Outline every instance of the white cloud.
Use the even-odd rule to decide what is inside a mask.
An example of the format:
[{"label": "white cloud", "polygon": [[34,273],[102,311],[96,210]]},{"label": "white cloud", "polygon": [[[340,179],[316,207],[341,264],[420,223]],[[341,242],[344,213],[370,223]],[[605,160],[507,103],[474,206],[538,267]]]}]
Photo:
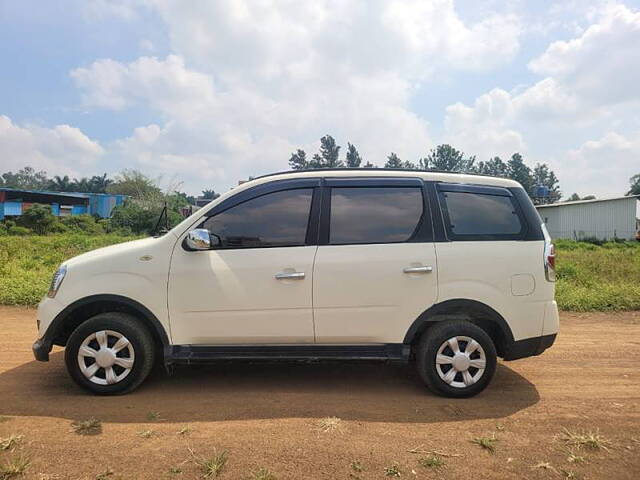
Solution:
[{"label": "white cloud", "polygon": [[[559,163],[559,173],[566,177],[574,177],[580,179],[575,185],[575,191],[582,195],[593,194],[600,196],[606,196],[614,194],[623,195],[628,189],[628,179],[635,174],[640,173],[640,133],[628,138],[615,132],[608,132],[598,140],[591,140],[584,143],[578,148],[569,151],[563,161]],[[620,190],[612,191],[612,183]]]},{"label": "white cloud", "polygon": [[552,43],[542,55],[530,62],[529,67],[536,73],[552,77],[592,104],[608,104],[636,100],[640,99],[640,92],[637,87],[640,82],[640,69],[634,67],[640,63],[640,12],[635,12],[622,5],[615,5],[604,8],[598,21],[585,30],[582,35],[569,41],[560,41]]},{"label": "white cloud", "polygon": [[46,128],[35,125],[18,126],[9,117],[0,115],[0,156],[2,160],[2,171],[13,170],[18,170],[26,166],[31,166],[36,169],[42,169],[52,172],[76,175],[85,172],[94,167],[97,161],[104,153],[103,148],[96,142],[90,139],[78,129],[67,125],[59,125],[52,128]]},{"label": "white cloud", "polygon": [[161,120],[133,132],[131,136],[114,143],[109,155],[121,163],[130,158],[146,168],[178,173],[185,178],[187,186],[199,185],[201,177],[231,185],[239,178],[285,168],[291,151],[301,146],[314,153],[319,138],[329,132],[342,144],[356,143],[365,159],[381,164],[392,150],[408,160],[423,155],[432,144],[426,121],[410,109],[410,99],[417,86],[441,70],[484,71],[511,60],[519,48],[520,21],[513,15],[490,14],[485,20],[467,25],[460,19],[451,0],[418,1],[414,0],[339,1],[335,0],[267,2],[261,1],[180,2],[172,0],[150,0],[146,5],[156,10],[167,26],[172,52],[167,58],[141,57],[127,64],[106,58],[72,71],[71,76],[81,90],[84,106],[121,111],[133,106],[144,106],[159,114]]},{"label": "white cloud", "polygon": [[[530,162],[548,162],[559,174],[564,191],[602,192],[608,189],[618,193],[624,189],[632,163],[638,164],[636,156],[629,156],[635,142],[624,138],[637,138],[640,128],[640,123],[637,112],[640,96],[637,86],[640,82],[640,70],[634,67],[640,60],[640,15],[621,5],[614,5],[599,9],[593,24],[571,40],[552,43],[544,53],[529,63],[531,70],[546,77],[527,88],[517,88],[511,91],[495,89],[478,97],[470,107],[460,103],[449,106],[446,111],[445,126],[445,139],[471,152],[477,152],[482,159],[496,154],[508,158],[515,150],[523,153]],[[603,165],[595,163],[595,152],[606,151],[608,182],[602,182]],[[613,128],[619,133],[610,133]]]}]

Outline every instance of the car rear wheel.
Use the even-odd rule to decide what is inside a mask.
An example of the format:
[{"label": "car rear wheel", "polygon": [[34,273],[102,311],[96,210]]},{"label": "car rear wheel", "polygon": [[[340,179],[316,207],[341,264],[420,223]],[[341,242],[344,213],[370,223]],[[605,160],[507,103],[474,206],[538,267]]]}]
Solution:
[{"label": "car rear wheel", "polygon": [[148,330],[136,317],[119,312],[101,313],[79,325],[72,333],[67,343],[65,353],[65,361],[68,372],[74,381],[83,388],[95,394],[106,395],[122,394],[132,391],[142,383],[151,371],[154,361],[154,347],[153,340]]},{"label": "car rear wheel", "polygon": [[478,394],[489,384],[495,372],[497,360],[496,349],[490,337],[479,327],[469,322],[463,321],[443,321],[428,329],[421,337],[417,352],[416,365],[419,375],[427,387],[433,392],[440,395],[457,398],[468,397]]}]

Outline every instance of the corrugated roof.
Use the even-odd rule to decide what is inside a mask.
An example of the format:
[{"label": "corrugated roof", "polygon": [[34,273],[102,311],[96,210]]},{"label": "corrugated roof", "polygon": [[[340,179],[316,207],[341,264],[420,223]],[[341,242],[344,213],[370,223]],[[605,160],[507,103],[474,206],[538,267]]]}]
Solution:
[{"label": "corrugated roof", "polygon": [[580,204],[593,203],[618,200],[629,199],[634,198],[639,199],[640,195],[630,195],[624,196],[617,197],[596,199],[560,202],[552,204],[542,205],[536,205],[536,208],[546,208],[553,207],[566,206]]},{"label": "corrugated roof", "polygon": [[72,192],[65,192],[42,190],[19,189],[7,187],[0,187],[0,191],[6,191],[27,193],[38,194],[51,195],[66,196],[76,198],[89,198],[92,196],[116,196],[120,194],[98,193]]}]

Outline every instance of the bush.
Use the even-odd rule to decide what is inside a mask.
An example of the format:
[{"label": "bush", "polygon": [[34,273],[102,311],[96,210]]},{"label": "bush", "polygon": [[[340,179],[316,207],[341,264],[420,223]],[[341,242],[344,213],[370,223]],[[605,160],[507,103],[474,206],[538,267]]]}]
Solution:
[{"label": "bush", "polygon": [[34,204],[25,210],[19,218],[20,225],[29,229],[38,234],[43,235],[51,232],[54,224],[57,223],[57,218],[52,214],[50,205]]},{"label": "bush", "polygon": [[29,235],[33,233],[30,229],[25,227],[19,226],[10,226],[7,231],[8,235],[21,236]]},{"label": "bush", "polygon": [[88,214],[83,214],[79,215],[69,216],[62,218],[61,223],[66,227],[69,232],[78,233],[84,233],[90,235],[100,235],[105,233],[105,230],[101,224],[96,221],[96,218]]}]

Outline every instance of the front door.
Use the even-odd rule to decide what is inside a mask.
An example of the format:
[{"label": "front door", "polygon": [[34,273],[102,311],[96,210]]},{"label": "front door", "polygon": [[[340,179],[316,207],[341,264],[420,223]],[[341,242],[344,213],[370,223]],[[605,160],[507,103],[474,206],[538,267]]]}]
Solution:
[{"label": "front door", "polygon": [[168,297],[172,339],[173,343],[186,345],[310,343],[314,342],[312,307],[312,285],[313,263],[317,247],[308,234],[313,200],[317,187],[293,188],[287,183],[287,189],[254,195],[242,192],[248,199],[240,203],[231,196],[232,207],[219,209],[194,227],[207,229],[220,245],[209,251],[187,251],[182,246],[182,237],[176,245],[171,262]]},{"label": "front door", "polygon": [[431,220],[422,181],[418,179],[371,179],[351,181],[329,180],[323,207],[323,215],[329,211],[329,221],[323,221],[322,236],[314,267],[314,315],[317,343],[329,344],[334,343],[401,343],[413,321],[437,299],[437,266],[431,226]]}]

